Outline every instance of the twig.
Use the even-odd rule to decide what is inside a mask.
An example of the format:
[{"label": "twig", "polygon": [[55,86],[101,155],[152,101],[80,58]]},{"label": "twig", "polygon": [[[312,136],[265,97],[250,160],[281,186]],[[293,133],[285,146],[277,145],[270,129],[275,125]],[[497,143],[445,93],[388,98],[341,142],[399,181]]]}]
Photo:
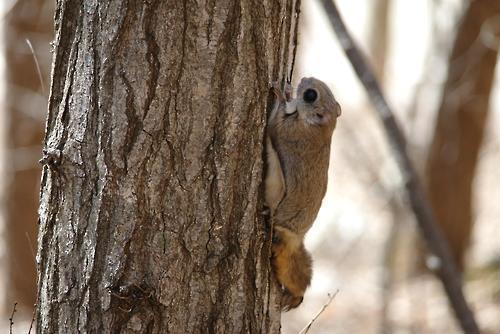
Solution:
[{"label": "twig", "polygon": [[25,236],[26,236],[31,253],[33,260],[36,266],[36,256],[34,251],[33,244],[28,232],[25,232]]},{"label": "twig", "polygon": [[318,317],[320,316],[331,303],[338,293],[340,291],[337,289],[334,294],[327,293],[329,298],[327,301],[318,312],[311,320],[299,333],[300,334],[306,334],[309,330]]},{"label": "twig", "polygon": [[30,40],[26,38],[26,40],[25,40],[32,54],[35,64],[36,68],[40,83],[41,84],[42,94],[45,95],[45,85],[44,83],[42,74],[38,60],[38,59],[35,52],[31,42]]},{"label": "twig", "polygon": [[31,320],[29,329],[27,334],[30,334],[33,327],[34,321],[35,321],[37,305],[35,302],[33,309],[32,318]]},{"label": "twig", "polygon": [[301,4],[301,0],[297,0],[294,5],[294,12],[292,15],[292,24],[295,24],[294,28],[293,43],[293,49],[292,60],[290,66],[290,68],[287,80],[288,82],[292,82],[293,76],[293,71],[295,67],[295,63],[297,50],[298,46],[298,33],[299,23]]},{"label": "twig", "polygon": [[11,315],[11,317],[9,319],[10,324],[9,329],[9,333],[12,334],[13,332],[13,327],[14,323],[13,318],[14,320],[14,315],[16,311],[17,302],[15,302],[13,308]]},{"label": "twig", "polygon": [[397,163],[404,180],[404,185],[410,201],[412,209],[416,217],[417,222],[429,249],[439,260],[439,265],[436,269],[436,273],[442,283],[448,297],[449,301],[462,328],[465,333],[480,333],[479,328],[464,296],[461,284],[461,278],[450,252],[448,244],[437,224],[434,214],[424,192],[414,168],[406,152],[405,139],[400,129],[373,73],[348,32],[335,4],[330,0],[319,0],[323,7],[345,53],[357,75],[364,86],[382,121]]}]

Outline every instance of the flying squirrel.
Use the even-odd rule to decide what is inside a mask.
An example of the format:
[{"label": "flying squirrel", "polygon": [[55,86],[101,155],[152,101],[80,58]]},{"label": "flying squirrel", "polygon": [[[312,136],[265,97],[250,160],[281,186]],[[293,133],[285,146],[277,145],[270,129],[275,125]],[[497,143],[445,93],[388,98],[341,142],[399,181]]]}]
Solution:
[{"label": "flying squirrel", "polygon": [[332,134],[342,110],[326,84],[319,80],[311,77],[302,79],[297,89],[297,96],[293,99],[291,86],[287,83],[283,92],[278,83],[272,83],[277,100],[268,120],[266,144],[267,156],[267,171],[265,179],[265,201],[269,211],[273,228],[272,255],[272,264],[275,275],[283,290],[281,306],[284,311],[300,306],[306,289],[310,285],[312,274],[312,259],[304,244],[305,235],[312,225],[317,215],[327,188],[328,170],[330,155],[330,146]]}]

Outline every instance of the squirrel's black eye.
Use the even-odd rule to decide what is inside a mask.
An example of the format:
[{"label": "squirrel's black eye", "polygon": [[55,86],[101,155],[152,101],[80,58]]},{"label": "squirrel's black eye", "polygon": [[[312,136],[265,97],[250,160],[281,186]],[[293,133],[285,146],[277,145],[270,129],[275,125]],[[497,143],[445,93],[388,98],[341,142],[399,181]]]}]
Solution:
[{"label": "squirrel's black eye", "polygon": [[316,91],[317,90],[311,89],[307,89],[303,94],[303,100],[307,103],[312,103],[316,100],[318,95]]}]

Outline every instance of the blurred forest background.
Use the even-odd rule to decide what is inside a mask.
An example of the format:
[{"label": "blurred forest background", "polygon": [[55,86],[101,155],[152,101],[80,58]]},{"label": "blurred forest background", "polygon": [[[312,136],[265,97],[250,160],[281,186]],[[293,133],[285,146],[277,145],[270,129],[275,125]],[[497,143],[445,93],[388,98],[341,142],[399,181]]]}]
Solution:
[{"label": "blurred forest background", "polygon": [[[500,0],[428,0],[416,1],[394,0],[336,0],[346,23],[371,63],[407,137],[407,147],[424,183],[437,216],[463,274],[465,291],[484,333],[500,333],[500,69],[496,68],[500,38]],[[404,195],[402,181],[389,150],[382,128],[364,92],[345,57],[320,7],[315,1],[302,1],[301,25],[294,81],[303,76],[315,76],[327,82],[342,105],[343,112],[333,139],[329,189],[317,220],[307,237],[307,247],[312,251],[315,262],[313,282],[301,307],[283,315],[283,333],[298,333],[328,300],[328,294],[339,292],[313,325],[311,333],[460,333],[440,284],[426,268],[434,262],[427,256]],[[38,196],[41,150],[49,90],[54,2],[44,0],[1,0],[0,5],[1,52],[0,61],[0,199],[0,331],[7,330],[13,306],[17,301],[15,320],[16,333],[27,332],[35,299],[35,264]]]}]

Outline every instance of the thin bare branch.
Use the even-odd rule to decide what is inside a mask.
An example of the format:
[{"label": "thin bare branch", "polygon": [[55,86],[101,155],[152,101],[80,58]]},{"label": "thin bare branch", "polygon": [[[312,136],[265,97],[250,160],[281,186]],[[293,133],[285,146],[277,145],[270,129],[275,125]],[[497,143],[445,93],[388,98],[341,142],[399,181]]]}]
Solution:
[{"label": "thin bare branch", "polygon": [[42,94],[45,95],[45,85],[43,79],[43,77],[37,57],[31,42],[29,39],[26,39],[26,42],[32,54],[36,68],[40,83],[41,84]]},{"label": "thin bare branch", "polygon": [[429,249],[439,260],[439,264],[435,271],[441,281],[458,320],[465,333],[479,333],[479,328],[475,320],[474,315],[465,299],[462,289],[461,277],[451,256],[447,242],[438,226],[433,212],[413,166],[406,151],[404,135],[400,129],[375,77],[372,70],[367,63],[347,30],[335,4],[330,0],[319,0],[323,7],[345,53],[373,103],[383,124],[394,155],[404,181],[404,185],[414,214]]},{"label": "thin bare branch", "polygon": [[29,329],[27,334],[31,334],[31,329],[32,331],[33,326],[36,316],[36,312],[37,304],[35,303],[33,307],[32,319],[31,320]]},{"label": "thin bare branch", "polygon": [[328,299],[327,301],[318,312],[311,320],[299,333],[300,334],[306,334],[309,330],[318,317],[322,314],[331,303],[336,296],[339,292],[338,288],[333,294],[328,293]]},{"label": "thin bare branch", "polygon": [[16,311],[17,302],[15,302],[13,306],[13,309],[11,315],[9,319],[9,333],[12,334],[13,332],[13,327],[14,323],[13,318],[14,320],[14,315]]},{"label": "thin bare branch", "polygon": [[33,243],[30,237],[28,232],[25,232],[25,236],[26,236],[31,253],[32,254],[33,260],[36,266],[36,255],[34,250]]}]

